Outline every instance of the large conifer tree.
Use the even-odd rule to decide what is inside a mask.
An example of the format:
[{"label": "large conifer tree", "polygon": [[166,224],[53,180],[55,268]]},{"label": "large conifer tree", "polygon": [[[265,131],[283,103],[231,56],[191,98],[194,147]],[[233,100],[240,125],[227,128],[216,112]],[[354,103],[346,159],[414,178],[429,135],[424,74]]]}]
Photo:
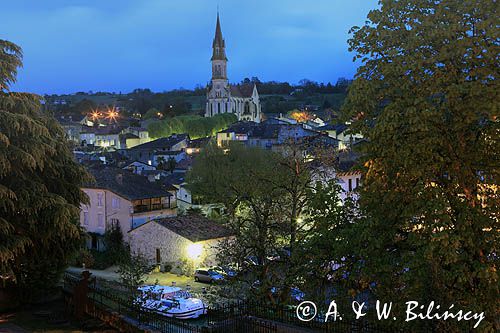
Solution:
[{"label": "large conifer tree", "polygon": [[[498,78],[499,31],[496,1],[416,0],[380,0],[381,8],[370,12],[366,26],[354,28],[350,48],[362,62],[344,108],[356,131],[361,131],[368,140],[363,161],[365,173],[360,203],[368,218],[356,225],[359,248],[354,250],[363,257],[362,268],[367,282],[376,282],[375,292],[389,300],[414,299],[423,302],[437,301],[446,306],[452,305],[486,313],[491,328],[499,325],[499,210],[498,181],[500,161],[499,157]],[[451,330],[442,320],[439,327],[444,331]]]},{"label": "large conifer tree", "polygon": [[4,286],[23,294],[36,296],[36,291],[45,291],[55,283],[69,256],[80,244],[81,232],[78,221],[79,204],[86,199],[79,187],[87,176],[83,168],[74,161],[63,130],[53,118],[41,112],[41,97],[33,94],[11,92],[9,86],[16,81],[17,70],[22,64],[22,52],[18,46],[5,40],[0,40],[0,272]]}]

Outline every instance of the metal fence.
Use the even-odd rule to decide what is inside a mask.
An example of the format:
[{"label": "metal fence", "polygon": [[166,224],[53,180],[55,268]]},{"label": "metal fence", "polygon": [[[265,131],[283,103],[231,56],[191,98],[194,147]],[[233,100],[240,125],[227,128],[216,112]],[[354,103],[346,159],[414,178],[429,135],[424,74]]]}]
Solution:
[{"label": "metal fence", "polygon": [[[183,320],[167,317],[155,312],[133,305],[132,298],[124,296],[123,291],[105,288],[94,280],[88,283],[88,300],[87,313],[92,316],[97,317],[104,312],[116,314],[130,325],[152,329],[165,333],[186,333],[190,332],[199,333],[247,332],[252,333],[295,332],[319,332],[326,333],[349,332],[388,332],[393,331],[383,327],[377,322],[370,320],[341,320],[325,322],[318,319],[307,322],[301,321],[296,316],[295,308],[291,307],[252,301],[241,301],[209,306],[206,315],[194,320]],[[64,278],[64,288],[69,294],[81,282],[80,278],[67,273]]]}]

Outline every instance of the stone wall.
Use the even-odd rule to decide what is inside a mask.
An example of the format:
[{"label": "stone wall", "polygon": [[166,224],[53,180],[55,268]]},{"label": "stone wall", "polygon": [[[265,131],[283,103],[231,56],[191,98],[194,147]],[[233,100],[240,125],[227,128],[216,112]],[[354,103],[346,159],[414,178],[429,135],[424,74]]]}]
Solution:
[{"label": "stone wall", "polygon": [[[160,262],[162,271],[166,263],[177,263],[188,258],[187,249],[193,242],[175,233],[153,221],[141,226],[129,232],[126,237],[130,245],[131,253],[140,254],[146,257],[152,264],[156,263],[157,248],[160,250]],[[216,264],[217,245],[222,239],[213,239],[197,242],[203,246],[203,254],[199,259],[194,262],[195,266],[211,266]]]}]

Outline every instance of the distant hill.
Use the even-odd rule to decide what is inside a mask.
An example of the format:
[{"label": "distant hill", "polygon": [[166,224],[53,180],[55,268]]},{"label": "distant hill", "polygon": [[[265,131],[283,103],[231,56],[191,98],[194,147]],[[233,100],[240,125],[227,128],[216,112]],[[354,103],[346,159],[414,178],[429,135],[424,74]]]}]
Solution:
[{"label": "distant hill", "polygon": [[[197,86],[194,90],[182,89],[163,92],[153,92],[149,89],[136,89],[129,93],[97,92],[78,92],[74,94],[54,95],[45,95],[45,109],[55,114],[74,115],[88,114],[94,110],[112,107],[117,107],[120,111],[128,116],[139,118],[149,110],[153,109],[164,116],[203,115],[205,106],[206,90],[203,86]],[[241,82],[245,84],[252,83],[256,84],[261,97],[262,111],[268,114],[274,114],[285,113],[293,109],[306,110],[320,114],[325,110],[339,110],[345,99],[350,81],[343,78],[339,79],[335,85],[314,82],[309,80],[301,80],[298,85],[292,85],[287,82],[261,82],[257,77],[250,79],[246,78]]]}]

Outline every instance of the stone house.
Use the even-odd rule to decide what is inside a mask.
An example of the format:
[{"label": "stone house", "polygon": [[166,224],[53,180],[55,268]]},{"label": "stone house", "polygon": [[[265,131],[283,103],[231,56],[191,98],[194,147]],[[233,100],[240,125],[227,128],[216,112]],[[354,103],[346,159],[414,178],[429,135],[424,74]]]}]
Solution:
[{"label": "stone house", "polygon": [[192,263],[196,266],[200,265],[207,266],[216,264],[217,245],[222,241],[232,237],[233,233],[227,228],[216,222],[199,215],[189,214],[188,215],[162,218],[153,220],[129,231],[128,234],[128,240],[130,247],[132,253],[140,254],[144,256],[153,264],[158,264],[163,271],[165,264],[175,264],[185,260]]},{"label": "stone house", "polygon": [[146,178],[126,170],[101,166],[95,166],[89,169],[95,179],[95,183],[89,184],[82,188],[89,198],[89,203],[81,205],[80,224],[89,234],[87,246],[99,250],[103,249],[102,235],[113,225],[119,225],[122,232],[126,234],[129,230],[156,218],[176,215],[175,202],[172,198],[172,194],[165,190],[159,185],[149,182]]}]

